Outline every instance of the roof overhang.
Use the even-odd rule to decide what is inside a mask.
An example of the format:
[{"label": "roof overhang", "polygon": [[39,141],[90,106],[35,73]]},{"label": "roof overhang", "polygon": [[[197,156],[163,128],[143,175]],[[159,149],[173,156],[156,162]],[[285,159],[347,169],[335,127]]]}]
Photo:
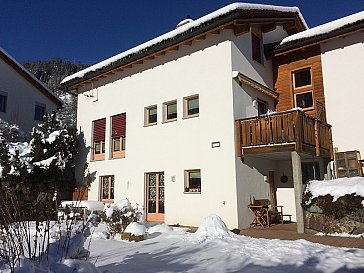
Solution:
[{"label": "roof overhang", "polygon": [[63,101],[59,98],[39,80],[24,67],[20,64],[14,59],[4,50],[0,47],[0,58],[17,72],[31,84],[36,88],[44,95],[56,104],[57,108],[61,108],[63,104]]},{"label": "roof overhang", "polygon": [[268,87],[260,83],[241,73],[236,71],[233,71],[232,76],[235,79],[241,84],[245,84],[257,90],[258,91],[263,93],[271,97],[276,100],[278,100],[279,96],[279,93]]},{"label": "roof overhang", "polygon": [[360,20],[351,24],[346,25],[340,28],[334,30],[327,33],[322,34],[306,38],[299,39],[277,46],[273,51],[273,56],[278,56],[284,54],[316,45],[326,42],[330,40],[346,36],[355,32],[364,31],[364,20]]},{"label": "roof overhang", "polygon": [[175,35],[169,35],[177,30],[172,31],[143,44],[103,61],[75,74],[65,78],[61,84],[66,90],[71,90],[113,74],[136,65],[141,64],[145,61],[150,60],[165,55],[167,52],[177,50],[182,46],[192,45],[192,41],[196,41],[206,39],[206,35],[213,34],[217,34],[224,29],[233,29],[235,35],[240,35],[250,31],[250,25],[260,25],[263,32],[267,32],[273,29],[280,24],[290,34],[296,33],[303,30],[307,29],[307,25],[298,9],[290,9],[286,11],[276,10],[252,9],[246,10],[236,8],[225,13],[213,16],[214,12],[193,22],[202,21],[198,24],[191,23],[191,27],[186,27],[181,31],[177,31]]}]

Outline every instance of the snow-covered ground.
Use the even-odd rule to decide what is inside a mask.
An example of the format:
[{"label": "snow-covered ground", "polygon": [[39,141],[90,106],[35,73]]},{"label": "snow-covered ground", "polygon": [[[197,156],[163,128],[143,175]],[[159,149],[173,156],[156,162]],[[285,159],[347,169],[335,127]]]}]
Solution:
[{"label": "snow-covered ground", "polygon": [[228,231],[226,227],[217,216],[211,215],[201,225],[198,231],[192,234],[181,228],[171,228],[163,224],[147,228],[146,240],[139,242],[130,242],[117,239],[110,240],[106,239],[102,232],[106,229],[102,224],[95,230],[91,242],[90,249],[91,255],[90,260],[102,273],[141,272],[246,272],[252,273],[305,272],[315,273],[364,272],[364,249],[339,248],[321,245],[302,240],[292,241],[259,239],[235,235]]}]

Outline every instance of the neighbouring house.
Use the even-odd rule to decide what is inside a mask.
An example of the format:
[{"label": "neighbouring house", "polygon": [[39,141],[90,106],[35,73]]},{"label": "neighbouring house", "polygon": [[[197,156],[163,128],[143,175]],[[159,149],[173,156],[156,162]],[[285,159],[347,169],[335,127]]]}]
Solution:
[{"label": "neighbouring house", "polygon": [[[335,177],[346,177],[362,175],[362,168],[359,161],[364,154],[364,142],[360,139],[364,131],[361,126],[362,120],[360,112],[364,98],[364,68],[363,64],[364,54],[364,11],[358,13],[324,24],[290,36],[284,39],[274,51],[274,60],[276,60],[276,69],[282,71],[287,67],[295,67],[299,74],[303,77],[311,72],[313,82],[292,90],[287,96],[295,96],[297,105],[302,107],[302,103],[313,107],[319,111],[311,114],[324,120],[326,114],[327,120],[333,127],[332,133],[333,145],[335,149]],[[277,90],[290,88],[279,79],[276,86]],[[284,110],[280,104],[283,100],[281,95],[277,110]],[[291,104],[288,108],[296,105]]]},{"label": "neighbouring house", "polygon": [[17,124],[25,132],[30,132],[33,127],[43,120],[43,117],[46,112],[50,113],[62,106],[62,101],[40,81],[36,78],[25,68],[7,53],[4,49],[0,48],[0,118],[11,124]]},{"label": "neighbouring house", "polygon": [[[187,19],[179,23],[176,29],[154,39],[65,78],[61,83],[67,91],[75,90],[78,95],[78,127],[90,149],[84,152],[90,173],[96,172],[96,180],[92,183],[88,199],[112,202],[123,197],[145,206],[146,221],[163,221],[168,224],[199,225],[204,217],[211,213],[219,214],[230,228],[247,228],[254,218],[248,207],[252,199],[269,199],[274,204],[284,205],[284,214],[292,215],[292,220],[298,221],[298,232],[303,232],[302,189],[302,179],[303,173],[309,178],[324,179],[327,163],[332,159],[331,138],[331,126],[327,124],[324,111],[325,103],[320,64],[315,72],[314,87],[318,102],[309,107],[295,103],[295,96],[291,96],[291,85],[300,88],[306,85],[307,72],[295,73],[300,65],[288,66],[281,71],[280,62],[284,65],[285,59],[272,55],[272,49],[287,36],[306,30],[307,26],[298,8],[239,3],[229,5],[196,20]],[[307,54],[315,60],[316,52]],[[79,170],[85,165],[81,162]]]}]

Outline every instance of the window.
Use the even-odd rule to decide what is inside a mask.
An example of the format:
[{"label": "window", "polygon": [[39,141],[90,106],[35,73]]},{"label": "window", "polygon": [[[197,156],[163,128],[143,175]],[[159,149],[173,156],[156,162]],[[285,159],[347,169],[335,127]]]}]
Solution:
[{"label": "window", "polygon": [[252,34],[252,59],[262,64],[263,63],[262,52],[262,39],[258,37],[258,36],[253,33]]},{"label": "window", "polygon": [[103,201],[113,201],[114,199],[114,176],[103,176],[101,177],[100,178],[100,200]]},{"label": "window", "polygon": [[164,121],[173,121],[177,119],[177,101],[175,100],[170,102],[164,103]]},{"label": "window", "polygon": [[195,96],[192,96],[184,98],[184,117],[191,117],[198,116],[199,114],[199,96],[197,95],[193,95]]},{"label": "window", "polygon": [[312,91],[308,92],[295,94],[296,98],[296,106],[304,109],[305,108],[309,108],[313,107],[313,98]]},{"label": "window", "polygon": [[312,108],[314,107],[314,100],[313,93],[312,89],[313,89],[311,77],[311,68],[309,67],[307,68],[301,69],[292,73],[292,82],[295,100],[295,104],[297,108],[298,107],[305,109]]},{"label": "window", "polygon": [[35,108],[34,120],[41,121],[43,121],[43,118],[45,114],[45,105],[41,104],[37,104],[36,103]]},{"label": "window", "polygon": [[104,159],[105,151],[105,137],[106,119],[104,118],[94,121],[93,122],[93,160],[102,160]]},{"label": "window", "polygon": [[297,88],[298,88],[311,85],[311,69],[309,68],[307,68],[302,70],[294,72],[293,75],[294,81],[293,81],[295,90]]},{"label": "window", "polygon": [[195,170],[189,170],[185,171],[185,192],[191,192],[200,193],[201,191],[201,173],[199,169]]},{"label": "window", "polygon": [[267,114],[268,109],[268,105],[266,101],[259,99],[257,99],[258,105],[258,113],[259,117],[261,115]]},{"label": "window", "polygon": [[126,132],[126,113],[122,113],[111,117],[111,131],[112,145],[111,157],[114,158],[118,158],[125,157]]},{"label": "window", "polygon": [[3,92],[1,92],[0,95],[0,112],[4,112],[4,113],[6,112],[7,102],[7,94]]},{"label": "window", "polygon": [[146,107],[145,110],[145,125],[153,125],[157,124],[157,105],[152,105],[154,106]]}]

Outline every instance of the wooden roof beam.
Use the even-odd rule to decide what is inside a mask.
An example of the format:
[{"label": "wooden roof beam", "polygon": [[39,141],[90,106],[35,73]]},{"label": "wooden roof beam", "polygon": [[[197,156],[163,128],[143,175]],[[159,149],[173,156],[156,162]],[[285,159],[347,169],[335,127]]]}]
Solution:
[{"label": "wooden roof beam", "polygon": [[234,30],[234,34],[237,36],[239,36],[246,33],[250,31],[250,25],[246,23],[247,24],[239,24],[235,25]]},{"label": "wooden roof beam", "polygon": [[201,35],[199,36],[198,36],[194,39],[197,41],[205,40],[206,39],[206,35]]},{"label": "wooden roof beam", "polygon": [[272,31],[276,29],[276,23],[269,23],[271,24],[266,24],[261,26],[261,30],[264,34],[265,33]]}]

